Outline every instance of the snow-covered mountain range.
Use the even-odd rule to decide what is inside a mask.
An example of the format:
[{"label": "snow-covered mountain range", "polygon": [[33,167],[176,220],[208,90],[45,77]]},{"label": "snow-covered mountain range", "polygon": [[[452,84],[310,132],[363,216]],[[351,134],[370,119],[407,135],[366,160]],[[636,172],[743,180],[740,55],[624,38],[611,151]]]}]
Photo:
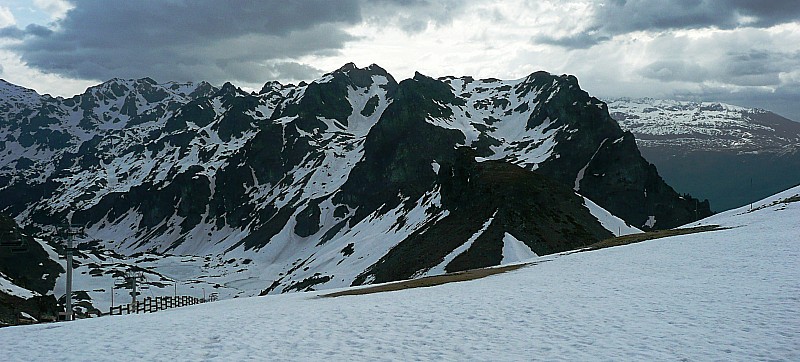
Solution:
[{"label": "snow-covered mountain range", "polygon": [[519,80],[475,79],[468,77],[430,78],[420,74],[399,83],[376,64],[362,69],[349,64],[314,81],[297,85],[269,82],[258,92],[246,92],[229,83],[218,88],[206,83],[158,83],[150,79],[110,80],[70,99],[52,98],[0,81],[0,211],[12,215],[27,231],[68,222],[85,226],[84,247],[91,245],[98,260],[82,264],[93,277],[110,277],[116,273],[101,267],[110,254],[132,257],[124,262],[148,263],[142,253],[194,255],[210,284],[231,296],[275,293],[365,284],[495,265],[524,257],[570,250],[616,234],[634,232],[639,228],[669,228],[709,215],[708,205],[674,191],[640,155],[632,135],[623,131],[609,115],[606,105],[579,88],[576,77],[537,72]]},{"label": "snow-covered mountain range", "polygon": [[660,173],[668,183],[681,190],[708,198],[716,210],[725,210],[752,202],[800,183],[800,124],[763,109],[747,108],[723,103],[678,101],[647,98],[620,98],[607,101],[611,116],[617,120],[622,128],[633,133],[643,156],[658,167]]}]

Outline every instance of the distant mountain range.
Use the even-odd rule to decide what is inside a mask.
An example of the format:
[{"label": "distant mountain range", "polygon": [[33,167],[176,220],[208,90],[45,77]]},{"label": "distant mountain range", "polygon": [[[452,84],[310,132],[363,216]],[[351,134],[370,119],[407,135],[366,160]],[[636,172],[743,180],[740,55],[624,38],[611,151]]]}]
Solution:
[{"label": "distant mountain range", "polygon": [[[639,153],[632,133],[624,132],[610,116],[606,104],[582,91],[575,77],[538,72],[514,81],[449,77],[434,79],[420,74],[399,83],[377,64],[362,69],[349,64],[314,81],[297,85],[269,82],[258,92],[246,92],[228,83],[219,88],[206,83],[159,83],[147,78],[135,80],[112,79],[71,98],[53,98],[0,80],[0,211],[14,217],[28,233],[41,233],[41,226],[71,223],[86,227],[85,244],[147,263],[142,253],[214,256],[229,277],[213,287],[235,295],[263,294],[365,284],[484,267],[577,248],[611,236],[651,228],[670,228],[710,215],[709,204],[675,192]],[[110,255],[100,250],[87,273],[102,279],[119,272],[102,266]],[[251,272],[247,282],[232,277]]]},{"label": "distant mountain range", "polygon": [[710,102],[687,102],[646,98],[621,98],[608,100],[608,106],[612,117],[616,119],[622,128],[633,133],[643,156],[658,167],[660,174],[676,189],[708,198],[716,212],[744,205],[796,185],[800,184],[800,124],[765,110]]}]

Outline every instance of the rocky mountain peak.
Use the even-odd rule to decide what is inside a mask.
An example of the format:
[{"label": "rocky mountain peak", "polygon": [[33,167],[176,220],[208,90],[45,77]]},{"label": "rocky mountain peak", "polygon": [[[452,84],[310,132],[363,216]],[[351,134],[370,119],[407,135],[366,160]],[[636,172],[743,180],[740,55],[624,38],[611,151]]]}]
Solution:
[{"label": "rocky mountain peak", "polygon": [[346,73],[352,70],[359,69],[353,62],[348,62],[334,72],[337,72]]},{"label": "rocky mountain peak", "polygon": [[40,101],[43,97],[34,90],[23,87],[10,83],[3,79],[0,79],[0,111],[10,112],[14,109],[29,107]]},{"label": "rocky mountain peak", "polygon": [[433,78],[427,76],[417,71],[415,71],[414,76],[410,79],[418,81],[433,80]]},{"label": "rocky mountain peak", "polygon": [[235,96],[238,94],[247,94],[242,89],[234,85],[230,82],[225,82],[222,87],[221,87],[217,93],[217,95],[224,96]]},{"label": "rocky mountain peak", "polygon": [[277,81],[267,81],[262,87],[258,94],[266,94],[275,91],[279,91],[285,87],[279,82]]}]

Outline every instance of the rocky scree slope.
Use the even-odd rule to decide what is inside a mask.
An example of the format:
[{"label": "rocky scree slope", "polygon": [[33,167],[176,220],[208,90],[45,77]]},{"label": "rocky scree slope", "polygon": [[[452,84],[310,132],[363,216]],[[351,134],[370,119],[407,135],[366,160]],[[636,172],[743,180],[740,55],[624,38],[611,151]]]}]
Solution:
[{"label": "rocky scree slope", "polygon": [[632,132],[644,157],[658,167],[660,173],[670,184],[683,191],[707,197],[717,210],[724,210],[744,205],[796,185],[800,182],[800,124],[763,109],[741,107],[722,103],[706,102],[690,102],[644,98],[621,98],[608,101],[610,112],[624,130]]},{"label": "rocky scree slope", "polygon": [[[261,294],[369,283],[458,270],[510,261],[503,252],[516,244],[538,255],[572,249],[621,232],[604,228],[581,195],[635,226],[673,227],[694,220],[696,200],[680,196],[660,178],[655,168],[640,156],[632,135],[621,130],[603,103],[580,89],[576,78],[539,72],[515,81],[448,77],[435,79],[419,74],[399,83],[376,64],[362,69],[349,64],[315,81],[296,85],[269,82],[258,92],[248,93],[228,83],[219,88],[206,84],[157,83],[149,79],[108,81],[70,99],[51,98],[3,82],[0,133],[0,209],[31,225],[53,225],[67,220],[86,226],[87,236],[122,254],[144,251],[199,255],[215,254],[250,259],[267,282]],[[710,213],[707,204],[701,203],[700,218]]]}]

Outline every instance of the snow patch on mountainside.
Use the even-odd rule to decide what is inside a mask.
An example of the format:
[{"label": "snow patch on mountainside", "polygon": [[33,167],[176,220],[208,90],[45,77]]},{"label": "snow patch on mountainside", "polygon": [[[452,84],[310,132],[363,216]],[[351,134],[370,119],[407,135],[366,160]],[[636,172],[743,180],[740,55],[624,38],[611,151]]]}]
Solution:
[{"label": "snow patch on mountainside", "polygon": [[534,252],[523,242],[517,239],[512,235],[508,233],[505,233],[503,239],[503,247],[502,252],[503,258],[501,262],[501,265],[527,261],[539,256]]},{"label": "snow patch on mountainside", "polygon": [[21,110],[28,108],[35,105],[45,97],[39,95],[36,91],[9,83],[1,78],[0,80],[0,110],[13,114],[17,114]]},{"label": "snow patch on mountainside", "polygon": [[602,141],[597,149],[583,168],[580,169],[577,175],[574,184],[574,188],[573,186],[574,191],[579,192],[580,190],[580,182],[583,180],[586,169],[588,168],[592,161],[603,146],[608,139],[607,138],[602,140]]},{"label": "snow patch on mountainside", "polygon": [[591,214],[598,219],[603,227],[611,232],[616,236],[628,235],[642,232],[641,230],[628,224],[623,220],[615,216],[586,197],[583,196],[584,204]]},{"label": "snow patch on mountainside", "polygon": [[[354,280],[398,244],[414,232],[428,224],[439,220],[449,215],[448,211],[433,211],[432,206],[441,205],[441,197],[437,189],[421,197],[409,211],[404,208],[407,200],[386,213],[374,212],[353,226],[345,225],[329,240],[321,244],[314,242],[331,229],[322,229],[317,234],[304,238],[293,233],[294,221],[290,221],[280,233],[256,255],[251,257],[265,267],[264,274],[282,275],[277,281],[281,289],[274,289],[269,293],[278,293],[290,291],[304,281],[317,279],[317,283],[313,284],[314,289],[326,289],[350,286]],[[334,216],[332,210],[328,209],[323,214],[324,219],[323,225],[334,226],[345,221]],[[225,255],[238,255],[236,251]],[[324,275],[317,272],[324,269]]]}]

